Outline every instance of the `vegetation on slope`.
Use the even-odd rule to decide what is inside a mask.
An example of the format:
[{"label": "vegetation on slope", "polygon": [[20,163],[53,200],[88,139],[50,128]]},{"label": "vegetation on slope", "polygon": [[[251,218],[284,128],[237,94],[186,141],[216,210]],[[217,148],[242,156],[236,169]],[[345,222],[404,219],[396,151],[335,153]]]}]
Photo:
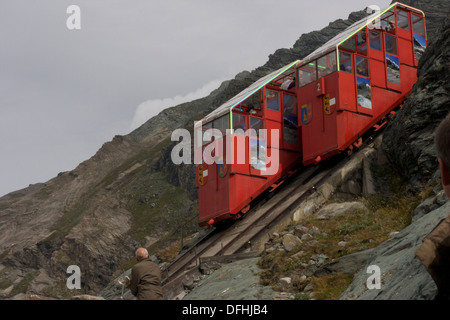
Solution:
[{"label": "vegetation on slope", "polygon": [[[300,245],[289,252],[283,249],[265,251],[258,265],[264,270],[260,273],[262,285],[270,285],[274,290],[291,292],[298,299],[325,299],[330,300],[337,299],[353,280],[353,273],[346,273],[330,274],[318,272],[323,264],[345,255],[375,247],[389,238],[392,232],[400,231],[410,224],[413,211],[421,200],[428,196],[432,187],[420,193],[415,193],[408,188],[408,181],[391,168],[384,166],[375,169],[376,180],[386,187],[375,195],[365,198],[358,197],[352,200],[362,202],[368,210],[350,212],[323,220],[316,220],[313,214],[290,226],[288,232],[297,227],[315,228],[320,231],[312,235]],[[282,237],[273,239],[273,247],[281,248]],[[292,278],[291,286],[287,286],[279,280],[284,277]],[[336,198],[329,202],[338,202],[343,201]]]}]

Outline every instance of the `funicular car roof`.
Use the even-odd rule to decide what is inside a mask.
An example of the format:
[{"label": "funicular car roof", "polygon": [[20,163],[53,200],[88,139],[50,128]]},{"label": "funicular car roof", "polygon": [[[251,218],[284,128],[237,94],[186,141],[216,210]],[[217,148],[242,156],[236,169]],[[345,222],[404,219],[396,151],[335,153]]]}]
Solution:
[{"label": "funicular car roof", "polygon": [[376,12],[356,22],[324,44],[303,59],[301,64],[303,65],[332,51],[336,50],[337,47],[345,41],[352,36],[356,34],[362,29],[370,24],[374,20],[380,17],[394,7],[399,6],[405,8],[409,10],[416,11],[424,16],[423,11],[401,3],[400,2],[396,2],[391,5],[385,9],[379,12]]},{"label": "funicular car roof", "polygon": [[245,89],[233,97],[209,114],[202,119],[202,123],[204,124],[220,117],[230,112],[232,108],[233,108],[249,97],[254,93],[269,83],[283,78],[294,72],[293,68],[301,60],[297,60],[261,78]]}]

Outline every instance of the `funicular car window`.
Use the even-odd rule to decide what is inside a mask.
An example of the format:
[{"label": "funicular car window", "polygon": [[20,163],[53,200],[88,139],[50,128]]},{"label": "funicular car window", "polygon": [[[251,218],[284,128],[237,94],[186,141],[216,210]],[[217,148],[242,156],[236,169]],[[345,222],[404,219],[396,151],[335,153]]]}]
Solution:
[{"label": "funicular car window", "polygon": [[381,16],[381,29],[393,34],[395,34],[395,16],[394,9],[392,9],[390,10]]},{"label": "funicular car window", "polygon": [[386,52],[392,54],[396,55],[398,54],[397,47],[397,38],[394,36],[386,34],[385,37],[385,48]]},{"label": "funicular car window", "polygon": [[292,95],[284,93],[283,96],[283,112],[286,113],[293,114],[297,114],[296,101],[296,97]]},{"label": "funicular car window", "polygon": [[213,128],[216,129],[220,130],[223,133],[225,133],[228,128],[229,130],[229,115],[227,114],[225,115],[220,117],[214,120],[213,121]]},{"label": "funicular car window", "polygon": [[336,52],[334,51],[332,52],[319,58],[317,61],[318,78],[326,76],[337,70],[336,67]]},{"label": "funicular car window", "polygon": [[351,51],[356,51],[356,43],[355,36],[352,36],[343,43],[340,47]]},{"label": "funicular car window", "polygon": [[364,57],[358,56],[355,57],[357,75],[363,76],[365,77],[369,77],[369,68],[368,59]]},{"label": "funicular car window", "polygon": [[238,135],[242,135],[245,136],[245,133],[247,129],[246,122],[246,116],[241,114],[235,113],[232,114],[233,120],[233,133]]},{"label": "funicular car window", "polygon": [[241,103],[241,105],[250,109],[260,109],[261,107],[261,92],[260,90],[251,95],[251,96]]},{"label": "funicular car window", "polygon": [[301,87],[310,83],[316,80],[317,80],[316,60],[312,62],[307,64],[299,68],[298,73],[299,83],[299,87]]},{"label": "funicular car window", "polygon": [[376,50],[380,51],[382,50],[381,45],[381,34],[380,32],[375,30],[371,30],[369,33],[370,36],[369,37],[370,48]]},{"label": "funicular car window", "polygon": [[263,124],[263,120],[259,118],[251,117],[250,118],[250,128],[251,128],[250,132],[250,136],[252,137],[256,137],[262,139],[264,139],[264,135],[259,130],[263,129],[264,128]]},{"label": "funicular car window", "polygon": [[339,67],[341,71],[344,71],[349,73],[353,73],[352,66],[352,54],[344,51],[339,51],[339,62],[340,66]]},{"label": "funicular car window", "polygon": [[368,109],[372,109],[371,88],[371,84],[370,79],[369,79],[362,77],[357,76],[356,78],[357,84],[357,93],[358,105],[364,108]]},{"label": "funicular car window", "polygon": [[250,117],[250,164],[253,169],[264,170],[266,169],[266,146],[264,132],[259,130],[264,128],[264,124],[262,119],[256,118],[254,117]]},{"label": "funicular car window", "polygon": [[420,16],[414,15],[414,14],[412,15],[413,31],[415,33],[417,33],[421,35],[425,35],[425,31],[424,27],[423,18]]},{"label": "funicular car window", "polygon": [[275,111],[279,111],[280,110],[279,99],[279,95],[278,91],[267,89],[266,92],[266,105],[267,109]]},{"label": "funicular car window", "polygon": [[394,84],[400,85],[400,69],[399,58],[396,56],[386,53],[386,69],[387,81]]},{"label": "funicular car window", "polygon": [[358,105],[364,108],[368,109],[372,109],[371,94],[371,82],[369,78],[369,68],[368,59],[365,57],[355,55],[355,59],[356,67],[356,71],[357,75],[356,80],[357,91]]},{"label": "funicular car window", "polygon": [[395,84],[400,85],[400,67],[397,46],[397,37],[386,34],[385,37],[386,64],[386,70],[387,82]]},{"label": "funicular car window", "polygon": [[288,143],[293,144],[297,144],[298,142],[298,120],[296,115],[293,115],[285,113],[283,115],[283,140]]},{"label": "funicular car window", "polygon": [[357,51],[360,55],[361,54],[367,55],[367,35],[365,27],[364,29],[358,32],[356,36],[357,38]]},{"label": "funicular car window", "polygon": [[397,12],[397,16],[398,26],[399,28],[404,30],[409,31],[409,25],[408,12],[404,10],[398,8]]},{"label": "funicular car window", "polygon": [[212,138],[211,130],[208,129],[212,129],[212,122],[208,122],[210,123],[207,123],[202,126],[203,134],[202,145],[205,145],[211,142],[211,136]]},{"label": "funicular car window", "polygon": [[425,28],[424,27],[423,18],[414,14],[412,14],[413,31],[414,45],[414,54],[415,60],[419,60],[423,54],[426,48]]}]

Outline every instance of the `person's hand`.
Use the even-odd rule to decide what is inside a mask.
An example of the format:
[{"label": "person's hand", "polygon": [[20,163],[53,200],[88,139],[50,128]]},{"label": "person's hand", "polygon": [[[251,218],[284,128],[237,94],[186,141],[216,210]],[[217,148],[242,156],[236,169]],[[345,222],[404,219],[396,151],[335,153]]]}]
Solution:
[{"label": "person's hand", "polygon": [[130,279],[127,275],[125,278],[121,278],[117,281],[121,284],[127,287],[129,287],[130,283]]},{"label": "person's hand", "polygon": [[125,286],[128,287],[130,286],[130,279],[127,275],[125,278]]}]

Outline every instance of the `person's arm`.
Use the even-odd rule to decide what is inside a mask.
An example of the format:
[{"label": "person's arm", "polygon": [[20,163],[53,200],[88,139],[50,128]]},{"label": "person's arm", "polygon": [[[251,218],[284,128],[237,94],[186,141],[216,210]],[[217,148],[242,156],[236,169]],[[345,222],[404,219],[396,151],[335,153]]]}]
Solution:
[{"label": "person's arm", "polygon": [[133,295],[135,296],[137,295],[137,291],[139,280],[139,278],[135,269],[136,268],[133,268],[131,274],[131,279],[128,287]]}]

